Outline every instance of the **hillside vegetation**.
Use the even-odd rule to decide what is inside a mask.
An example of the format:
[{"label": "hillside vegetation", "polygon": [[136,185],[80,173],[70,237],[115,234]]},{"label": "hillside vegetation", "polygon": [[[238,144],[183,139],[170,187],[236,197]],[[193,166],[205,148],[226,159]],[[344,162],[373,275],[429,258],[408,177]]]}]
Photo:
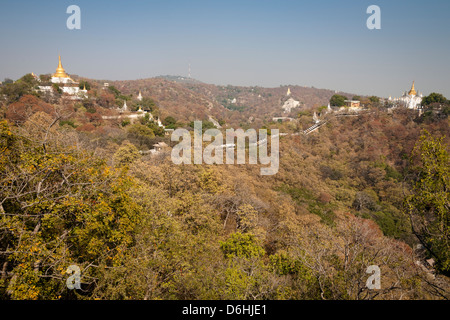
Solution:
[{"label": "hillside vegetation", "polygon": [[[432,106],[422,115],[401,108],[388,112],[380,106],[371,106],[370,112],[356,117],[336,117],[310,135],[297,134],[305,126],[312,125],[311,113],[330,99],[334,92],[312,98],[298,88],[290,89],[306,104],[293,122],[275,123],[265,116],[277,103],[258,104],[248,100],[248,110],[232,110],[220,103],[235,90],[245,90],[270,101],[285,99],[285,89],[226,88],[196,83],[179,84],[162,79],[143,80],[136,86],[131,82],[110,83],[113,89],[103,89],[101,83],[90,80],[89,100],[72,101],[57,93],[48,97],[34,92],[34,81],[26,76],[16,83],[1,88],[0,155],[0,299],[448,299],[450,290],[449,223],[449,137],[448,101]],[[188,127],[191,121],[212,116],[229,127],[241,123],[255,127],[259,125],[289,133],[280,139],[280,170],[275,176],[260,176],[260,165],[176,165],[172,163],[169,148],[154,156],[140,153],[160,141],[170,142],[163,130],[147,117],[136,121],[104,120],[101,116],[115,114],[124,101],[137,110],[137,87],[142,91],[144,107],[173,127]],[[372,291],[366,287],[367,267],[372,265],[380,266],[382,289]],[[67,290],[68,266],[79,266],[81,273],[81,290]],[[250,114],[259,119],[250,125],[246,120]]]}]

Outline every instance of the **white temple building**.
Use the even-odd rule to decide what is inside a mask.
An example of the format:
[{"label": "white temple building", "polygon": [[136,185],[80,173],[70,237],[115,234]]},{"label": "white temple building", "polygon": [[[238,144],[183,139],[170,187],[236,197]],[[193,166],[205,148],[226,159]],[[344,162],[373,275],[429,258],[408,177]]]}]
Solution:
[{"label": "white temple building", "polygon": [[[61,60],[61,56],[59,56],[59,61],[58,66],[55,73],[52,74],[51,81],[53,83],[58,84],[63,93],[73,96],[72,99],[79,99],[87,97],[87,91],[85,87],[82,89],[79,88],[79,83],[70,78],[71,77],[67,74],[62,66]],[[52,86],[40,86],[39,89],[45,92],[52,92],[53,89]]]},{"label": "white temple building", "polygon": [[404,93],[401,98],[398,99],[401,103],[405,105],[408,109],[415,109],[415,110],[420,108],[423,97],[423,95],[415,90],[415,82],[413,82],[411,90],[408,92],[404,92]]},{"label": "white temple building", "polygon": [[292,99],[294,98],[290,98],[283,104],[282,108],[284,111],[284,113],[288,113],[292,111],[291,110],[296,108],[300,106],[300,102],[296,100]]}]

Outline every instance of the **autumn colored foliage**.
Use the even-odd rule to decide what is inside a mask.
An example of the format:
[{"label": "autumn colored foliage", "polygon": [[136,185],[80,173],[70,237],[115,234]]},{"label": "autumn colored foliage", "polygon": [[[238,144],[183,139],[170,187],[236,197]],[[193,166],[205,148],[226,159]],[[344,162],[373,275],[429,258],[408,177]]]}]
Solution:
[{"label": "autumn colored foliage", "polygon": [[[117,115],[110,93],[92,82],[90,93],[96,98],[83,101],[68,101],[61,98],[57,104],[28,94],[6,106],[0,128],[0,299],[297,299],[448,299],[448,149],[450,133],[447,118],[439,116],[422,122],[414,111],[400,109],[390,112],[376,108],[357,116],[333,118],[312,135],[299,134],[302,121],[306,126],[312,119],[308,111],[289,123],[276,123],[259,118],[267,129],[276,128],[287,134],[280,138],[280,170],[275,176],[260,176],[260,165],[174,165],[170,158],[170,148],[150,153],[153,143],[164,141],[170,146],[171,141],[149,116],[138,120],[103,119],[102,115]],[[170,123],[188,127],[189,121],[201,116],[194,113],[177,117],[168,102],[179,93],[184,97],[194,96],[193,106],[220,88],[197,85],[191,89],[177,85],[164,86],[164,80],[152,81],[143,93],[160,91],[153,110],[168,116]],[[381,267],[382,289],[373,290],[366,287],[367,268],[373,265]],[[74,265],[80,268],[81,289],[70,290],[67,286],[68,268]],[[132,90],[124,82],[117,85],[117,98],[127,97],[121,91]],[[243,112],[229,110],[238,122]],[[228,111],[218,108],[214,116],[227,115]],[[272,100],[267,90],[260,95]],[[278,88],[279,94],[285,95],[285,88]],[[130,105],[139,103],[131,96]]]}]

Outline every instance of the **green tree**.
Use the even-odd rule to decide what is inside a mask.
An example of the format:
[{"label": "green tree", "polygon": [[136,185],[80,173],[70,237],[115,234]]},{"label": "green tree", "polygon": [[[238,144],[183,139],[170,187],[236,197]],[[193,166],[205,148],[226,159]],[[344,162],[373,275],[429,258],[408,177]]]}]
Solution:
[{"label": "green tree", "polygon": [[51,76],[49,75],[40,75],[39,77],[41,81],[41,83],[49,83],[51,79]]},{"label": "green tree", "polygon": [[446,274],[450,274],[450,160],[449,155],[442,138],[435,138],[425,130],[415,147],[411,156],[412,170],[416,176],[412,190],[412,194],[405,198],[405,204],[406,210],[410,217],[413,232],[428,251],[436,260],[438,270]]},{"label": "green tree", "polygon": [[86,90],[91,90],[91,84],[88,82],[84,80],[81,80],[79,83],[79,87],[80,89],[84,89],[85,86]]},{"label": "green tree", "polygon": [[369,100],[373,103],[379,103],[380,101],[380,99],[379,98],[375,96],[371,96],[370,98],[369,96]]},{"label": "green tree", "polygon": [[260,257],[265,254],[265,250],[257,243],[257,239],[254,235],[249,233],[243,234],[239,232],[232,234],[225,242],[220,242],[220,247],[226,258],[239,257],[243,257],[247,258],[256,257]]},{"label": "green tree", "polygon": [[0,88],[0,94],[5,95],[10,103],[17,101],[23,96],[28,94],[32,94],[37,95],[37,93],[33,90],[37,83],[37,82],[31,74],[27,74],[15,82],[11,83],[7,83]]},{"label": "green tree", "polygon": [[121,95],[121,92],[114,86],[110,86],[109,85],[108,90],[113,93],[116,99]]},{"label": "green tree", "polygon": [[327,110],[327,106],[322,106],[318,108],[318,112],[320,113],[324,110]]},{"label": "green tree", "polygon": [[153,133],[155,136],[164,137],[165,133],[164,128],[160,127],[155,120],[150,120],[150,116],[147,112],[144,117],[142,117],[139,119],[139,123],[144,126],[145,126],[153,131]]},{"label": "green tree", "polygon": [[[204,132],[209,129],[214,129],[216,128],[214,124],[210,121],[202,121],[202,128],[203,132]],[[190,127],[193,128],[194,128],[194,121],[191,121],[189,124]]]},{"label": "green tree", "polygon": [[145,146],[150,147],[152,142],[155,137],[154,131],[147,126],[140,123],[136,123],[128,128],[128,130],[127,130],[130,141],[136,144],[140,147],[141,147]]},{"label": "green tree", "polygon": [[[84,299],[93,295],[102,283],[109,270],[122,266],[128,248],[133,244],[135,227],[138,223],[138,207],[131,199],[127,192],[134,182],[121,171],[110,168],[101,160],[68,144],[62,147],[60,141],[52,140],[56,129],[51,128],[52,120],[48,115],[43,114],[32,119],[38,126],[27,129],[31,136],[19,135],[4,122],[0,122],[0,213],[0,262],[2,273],[0,280],[0,299],[58,299],[64,297]],[[82,271],[81,282],[84,297],[74,292],[69,292],[66,287],[66,271],[69,265],[78,265]]]},{"label": "green tree", "polygon": [[120,148],[118,149],[114,155],[114,161],[116,166],[118,167],[132,164],[134,161],[140,158],[140,154],[138,149],[132,144],[128,142],[124,142]]},{"label": "green tree", "polygon": [[346,97],[341,95],[336,94],[332,96],[330,100],[330,105],[335,106],[344,106],[345,104],[345,100],[347,100],[347,98]]},{"label": "green tree", "polygon": [[58,94],[62,94],[63,92],[58,83],[53,83],[52,86],[54,91],[58,93]]},{"label": "green tree", "polygon": [[25,75],[17,81],[16,82],[20,83],[22,82],[28,84],[29,86],[33,86],[37,84],[37,83],[33,75],[31,74],[27,74]]},{"label": "green tree", "polygon": [[430,95],[426,96],[422,99],[422,104],[423,106],[427,106],[432,104],[434,103],[445,104],[449,103],[447,99],[441,94],[437,93],[431,93]]},{"label": "green tree", "polygon": [[[155,111],[157,108],[155,101],[152,98],[148,97],[144,97],[139,103],[139,105],[141,105],[143,110],[151,112]],[[153,114],[154,116],[157,114]]]},{"label": "green tree", "polygon": [[169,116],[165,118],[163,122],[165,126],[173,126],[171,127],[175,126],[176,122],[177,122],[175,118],[171,116]]}]

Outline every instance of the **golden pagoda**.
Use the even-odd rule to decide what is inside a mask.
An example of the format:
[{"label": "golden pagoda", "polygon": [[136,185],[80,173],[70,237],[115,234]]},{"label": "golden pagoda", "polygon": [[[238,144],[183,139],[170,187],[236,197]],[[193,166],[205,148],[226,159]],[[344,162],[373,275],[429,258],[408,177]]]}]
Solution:
[{"label": "golden pagoda", "polygon": [[416,90],[415,89],[415,81],[413,81],[412,87],[408,94],[412,96],[416,96],[417,94]]},{"label": "golden pagoda", "polygon": [[61,56],[59,56],[59,63],[55,73],[52,75],[53,77],[62,78],[69,78],[69,77],[66,73],[63,67],[62,66],[61,60]]}]

